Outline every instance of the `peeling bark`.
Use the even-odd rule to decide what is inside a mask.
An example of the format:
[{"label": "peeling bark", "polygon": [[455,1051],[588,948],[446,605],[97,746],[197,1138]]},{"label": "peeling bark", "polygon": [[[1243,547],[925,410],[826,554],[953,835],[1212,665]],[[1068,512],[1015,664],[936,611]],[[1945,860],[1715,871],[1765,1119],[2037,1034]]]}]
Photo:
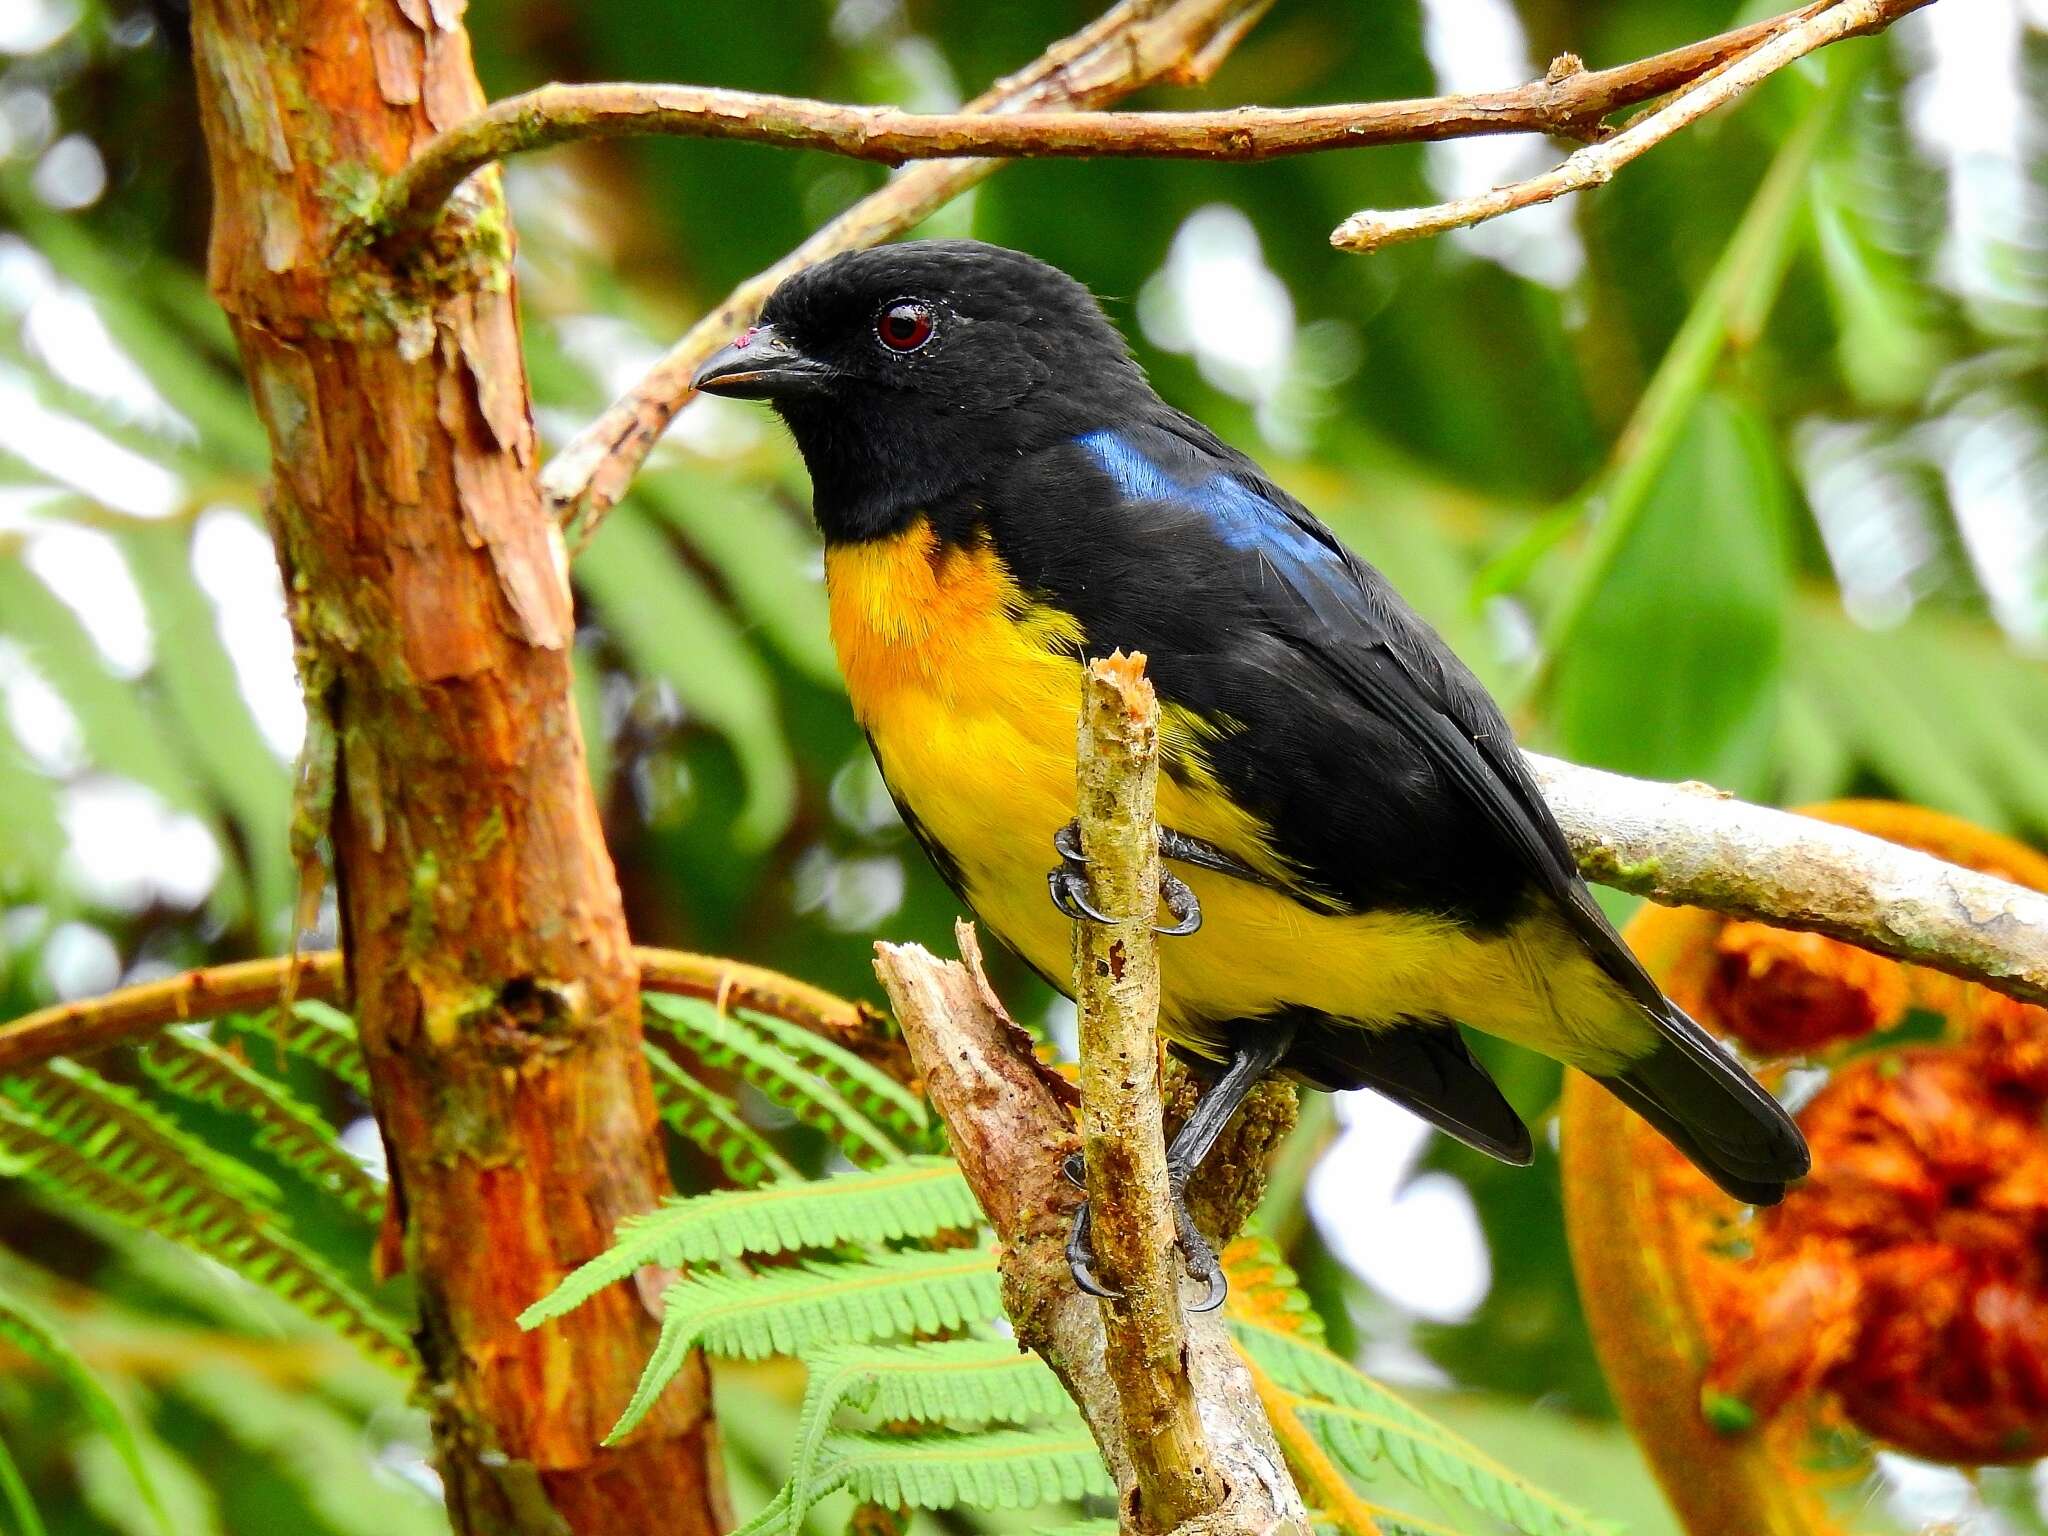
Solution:
[{"label": "peeling bark", "polygon": [[704,1370],[696,1363],[633,1444],[614,1452],[597,1445],[651,1350],[654,1325],[625,1286],[545,1333],[522,1334],[515,1315],[667,1189],[640,1045],[637,975],[569,695],[571,612],[563,545],[542,508],[509,263],[510,235],[494,177],[478,177],[430,241],[397,268],[346,236],[367,196],[423,142],[482,106],[457,8],[382,0],[199,0],[193,36],[216,200],[210,279],[233,324],[275,460],[270,510],[303,670],[340,744],[329,828],[342,911],[346,971],[392,1171],[394,1211],[422,1304],[419,1341],[453,1524],[465,1533],[715,1532],[725,1524]]}]

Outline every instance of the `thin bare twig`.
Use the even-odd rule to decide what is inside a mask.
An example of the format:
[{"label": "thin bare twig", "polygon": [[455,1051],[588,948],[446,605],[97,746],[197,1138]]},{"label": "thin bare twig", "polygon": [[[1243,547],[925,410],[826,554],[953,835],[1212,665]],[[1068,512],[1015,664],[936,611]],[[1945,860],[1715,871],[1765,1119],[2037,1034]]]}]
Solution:
[{"label": "thin bare twig", "polygon": [[1166,1162],[1157,1029],[1160,987],[1154,923],[1160,899],[1156,795],[1159,710],[1141,655],[1118,653],[1086,667],[1078,736],[1078,826],[1093,904],[1114,921],[1074,924],[1074,970],[1080,1053],[1081,1118],[1095,1253],[1104,1279],[1122,1295],[1104,1308],[1108,1366],[1121,1404],[1147,1527],[1164,1532],[1218,1506],[1222,1493],[1184,1362],[1188,1322],[1179,1291],[1175,1224]]},{"label": "thin bare twig", "polygon": [[[22,1070],[58,1056],[79,1057],[144,1038],[171,1024],[265,1010],[282,1004],[292,963],[286,956],[198,969],[25,1015],[0,1029],[0,1073]],[[911,1078],[906,1051],[876,1011],[765,968],[679,951],[637,946],[634,950],[643,991],[699,997],[725,1007],[745,1007],[798,1024],[859,1054],[905,1082]],[[340,1002],[345,994],[341,957],[336,950],[300,954],[296,996],[302,1000]]]},{"label": "thin bare twig", "polygon": [[1713,68],[1656,110],[1645,114],[1612,136],[1577,151],[1549,172],[1482,193],[1427,207],[1395,211],[1364,210],[1351,216],[1330,235],[1333,247],[1361,253],[1482,223],[1503,214],[1607,183],[1626,164],[1786,66],[1828,44],[1877,30],[1932,0],[1841,0],[1814,12],[1722,67]]},{"label": "thin bare twig", "polygon": [[[962,922],[956,930],[966,964],[942,961],[917,945],[877,944],[876,966],[933,1104],[947,1126],[954,1156],[1003,1245],[1004,1305],[1021,1343],[1037,1352],[1059,1376],[1090,1426],[1117,1486],[1125,1530],[1146,1526],[1125,1412],[1106,1357],[1105,1308],[1076,1288],[1063,1251],[1075,1193],[1059,1171],[1078,1141],[1060,1101],[1032,1057],[1030,1039],[1003,1011],[983,977],[973,928]],[[1221,1508],[1177,1528],[1184,1536],[1307,1536],[1308,1519],[1247,1369],[1218,1313],[1188,1319],[1185,1368],[1227,1497]]]},{"label": "thin bare twig", "polygon": [[1587,72],[1568,54],[1542,79],[1502,90],[1381,102],[1274,109],[1250,107],[1202,112],[963,112],[926,114],[732,90],[668,84],[548,85],[499,102],[433,141],[389,182],[367,222],[395,234],[425,225],[469,174],[513,154],[570,143],[648,135],[735,139],[814,149],[885,164],[960,156],[1019,158],[1123,157],[1258,161],[1320,151],[1506,133],[1536,132],[1574,138],[1598,138],[1607,115],[1676,90],[1820,11],[1828,0],[1614,68]]},{"label": "thin bare twig", "polygon": [[[1003,166],[1001,159],[931,161],[900,172],[881,188],[820,229],[784,258],[741,284],[685,334],[636,385],[568,443],[542,470],[541,488],[557,517],[584,541],[625,491],[656,442],[691,395],[690,380],[701,363],[758,315],[761,305],[786,276],[842,251],[874,246],[911,228]],[[1206,78],[1273,0],[1125,0],[971,102],[963,111],[984,114],[1103,105],[1153,82],[1198,83]]]}]

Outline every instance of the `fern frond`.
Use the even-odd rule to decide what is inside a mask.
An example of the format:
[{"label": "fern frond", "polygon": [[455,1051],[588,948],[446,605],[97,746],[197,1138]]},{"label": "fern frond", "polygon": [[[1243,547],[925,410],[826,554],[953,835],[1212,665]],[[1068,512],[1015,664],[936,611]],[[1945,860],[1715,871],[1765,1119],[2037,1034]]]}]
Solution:
[{"label": "fern frond", "polygon": [[971,1339],[832,1346],[807,1354],[808,1381],[799,1417],[788,1488],[788,1528],[797,1530],[817,1497],[817,1468],[836,1413],[843,1407],[871,1414],[883,1421],[975,1425],[1079,1418],[1057,1377],[1043,1362],[1008,1339]]},{"label": "fern frond", "polygon": [[922,1098],[870,1063],[840,1045],[794,1023],[755,1010],[740,1010],[740,1016],[790,1057],[836,1090],[855,1108],[894,1135],[902,1146],[913,1149],[931,1146],[934,1130],[932,1115]]},{"label": "fern frond", "polygon": [[1324,1324],[1307,1295],[1300,1289],[1296,1273],[1286,1264],[1277,1245],[1265,1235],[1246,1234],[1228,1243],[1220,1259],[1229,1282],[1228,1315],[1266,1326],[1271,1330],[1321,1343],[1325,1336]]},{"label": "fern frond", "polygon": [[248,1118],[257,1126],[255,1143],[313,1184],[335,1197],[354,1214],[374,1222],[381,1218],[385,1201],[385,1188],[345,1149],[328,1123],[276,1081],[255,1071],[231,1053],[202,1039],[171,1032],[156,1039],[139,1057],[150,1078],[171,1093]]},{"label": "fern frond", "polygon": [[685,1071],[666,1051],[649,1043],[644,1047],[657,1111],[665,1123],[685,1140],[716,1159],[727,1176],[743,1187],[751,1188],[777,1180],[802,1177],[760,1132],[746,1122],[730,1101]]},{"label": "fern frond", "polygon": [[367,1101],[371,1092],[354,1024],[348,1014],[320,1000],[302,999],[295,1002],[288,1017],[280,1023],[274,1011],[257,1016],[229,1014],[214,1023],[252,1039],[266,1041],[336,1077]]},{"label": "fern frond", "polygon": [[816,1180],[785,1181],[751,1190],[720,1191],[666,1202],[660,1210],[621,1223],[611,1249],[566,1276],[554,1292],[528,1308],[519,1321],[527,1329],[558,1316],[647,1265],[679,1268],[749,1255],[772,1255],[804,1249],[826,1249],[852,1242],[879,1242],[931,1236],[943,1230],[973,1228],[981,1215],[956,1165],[949,1159],[918,1157],[877,1171],[845,1173]]},{"label": "fern frond", "polygon": [[1265,1325],[1233,1317],[1231,1327],[1238,1344],[1290,1396],[1288,1404],[1351,1476],[1369,1480],[1383,1462],[1426,1492],[1453,1494],[1477,1509],[1505,1521],[1527,1536],[1613,1536],[1614,1526],[1591,1517],[1525,1479],[1320,1346]]},{"label": "fern frond", "polygon": [[[93,1424],[125,1465],[161,1536],[177,1536],[145,1463],[135,1427],[112,1394],[63,1339],[52,1324],[20,1297],[0,1290],[0,1340],[51,1373],[82,1406]],[[7,1483],[6,1499],[24,1536],[44,1529],[12,1460],[0,1449],[5,1468],[0,1480]]]},{"label": "fern frond", "polygon": [[30,1114],[46,1131],[124,1180],[163,1199],[175,1201],[181,1190],[211,1188],[237,1200],[274,1204],[281,1196],[275,1184],[248,1166],[219,1152],[180,1126],[136,1092],[66,1058],[57,1058],[39,1067],[7,1077],[0,1091]]},{"label": "fern frond", "polygon": [[412,1353],[395,1326],[317,1256],[305,1250],[274,1225],[272,1213],[208,1184],[175,1183],[146,1186],[130,1182],[116,1159],[96,1157],[107,1148],[82,1148],[54,1132],[30,1110],[0,1098],[0,1174],[23,1177],[62,1201],[73,1201],[191,1248],[285,1301],[308,1318],[358,1345],[374,1358],[407,1370],[413,1365]]},{"label": "fern frond", "polygon": [[942,1510],[958,1507],[1024,1509],[1059,1500],[1114,1496],[1115,1490],[1095,1441],[1078,1423],[1062,1435],[1014,1428],[901,1437],[878,1433],[843,1431],[830,1436],[825,1446],[827,1491],[844,1489],[857,1500],[887,1506]]},{"label": "fern frond", "polygon": [[901,1160],[904,1154],[890,1137],[823,1077],[795,1062],[757,1031],[753,1024],[699,999],[663,994],[647,994],[645,1019],[671,1036],[709,1066],[731,1071],[804,1124],[823,1132],[855,1165],[871,1168]]},{"label": "fern frond", "polygon": [[879,1254],[859,1262],[815,1263],[753,1274],[715,1273],[685,1275],[667,1287],[661,1331],[633,1397],[606,1440],[613,1443],[641,1421],[692,1350],[700,1346],[714,1354],[754,1359],[774,1354],[798,1354],[829,1344],[951,1329],[995,1316],[1001,1307],[995,1250],[985,1248]]}]

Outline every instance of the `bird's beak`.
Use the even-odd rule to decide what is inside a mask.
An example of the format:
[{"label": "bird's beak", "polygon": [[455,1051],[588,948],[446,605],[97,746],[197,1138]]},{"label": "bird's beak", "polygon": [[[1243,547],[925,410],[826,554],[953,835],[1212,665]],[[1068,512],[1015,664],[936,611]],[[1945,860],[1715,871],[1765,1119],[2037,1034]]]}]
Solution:
[{"label": "bird's beak", "polygon": [[729,398],[770,400],[819,393],[835,372],[830,366],[804,354],[778,334],[772,324],[751,327],[710,358],[697,371],[691,383],[695,390]]}]

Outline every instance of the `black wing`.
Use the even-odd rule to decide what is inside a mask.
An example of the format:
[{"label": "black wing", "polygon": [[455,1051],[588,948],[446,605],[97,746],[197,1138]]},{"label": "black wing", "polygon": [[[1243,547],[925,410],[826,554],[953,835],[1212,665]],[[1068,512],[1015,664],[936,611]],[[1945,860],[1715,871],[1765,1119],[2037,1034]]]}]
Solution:
[{"label": "black wing", "polygon": [[[1066,516],[996,518],[997,537],[1013,570],[1082,618],[1091,646],[1146,649],[1162,693],[1208,717],[1243,723],[1239,741],[1221,740],[1210,753],[1219,774],[1275,827],[1280,851],[1315,889],[1361,907],[1396,900],[1496,921],[1519,909],[1532,885],[1562,908],[1605,971],[1655,1013],[1669,1005],[1596,906],[1496,704],[1472,673],[1381,577],[1247,459],[1188,417],[1162,409],[1143,422],[1087,434],[1038,458],[1010,481],[1005,494],[1067,504]],[[1410,889],[1382,891],[1390,865],[1406,872]]]}]

